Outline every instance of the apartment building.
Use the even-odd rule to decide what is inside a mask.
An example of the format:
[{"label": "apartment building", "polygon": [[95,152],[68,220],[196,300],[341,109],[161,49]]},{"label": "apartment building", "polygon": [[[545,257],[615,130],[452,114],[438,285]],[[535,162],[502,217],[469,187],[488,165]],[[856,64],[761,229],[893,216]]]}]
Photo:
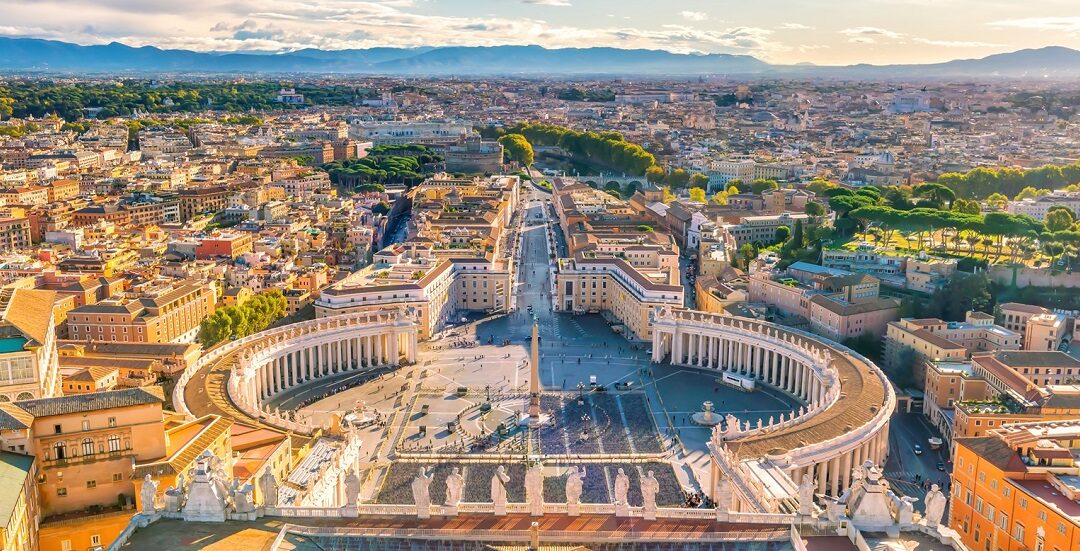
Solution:
[{"label": "apartment building", "polygon": [[0,288],[0,402],[58,396],[61,392],[61,379],[58,367],[54,302],[57,295],[51,291],[16,288]]},{"label": "apartment building", "polygon": [[1033,305],[1009,302],[999,304],[996,309],[997,321],[1001,326],[1024,335],[1026,333],[1027,323],[1033,316],[1054,313],[1048,309]]},{"label": "apartment building", "polygon": [[958,532],[962,543],[970,549],[988,549],[1006,551],[1067,551],[1080,548],[1080,473],[1075,458],[1080,452],[1080,421],[1063,421],[1023,423],[996,429],[983,436],[958,438],[950,488],[949,527]]},{"label": "apartment building", "polygon": [[822,250],[822,265],[827,267],[868,274],[881,279],[884,284],[894,287],[930,294],[941,288],[956,271],[958,263],[956,259],[943,259],[924,256],[914,257],[880,249],[872,245],[864,243],[854,250],[830,249]]},{"label": "apartment building", "polygon": [[461,313],[472,311],[495,312],[505,311],[509,304],[510,274],[505,264],[493,261],[489,258],[437,258],[430,251],[404,256],[395,264],[376,263],[323,290],[315,302],[316,317],[325,317],[349,313],[385,310],[410,309],[416,314],[420,325],[418,336],[423,339],[431,337]]},{"label": "apartment building", "polygon": [[38,551],[40,515],[37,481],[37,464],[34,457],[7,451],[0,451],[0,496],[4,496],[0,501],[0,549],[7,551]]},{"label": "apartment building", "polygon": [[108,545],[125,527],[133,512],[121,504],[133,504],[135,497],[133,479],[135,462],[152,460],[164,456],[166,445],[161,423],[163,394],[159,386],[89,394],[0,403],[0,449],[34,458],[38,466],[36,483],[42,520],[39,531],[40,550],[86,549]]},{"label": "apartment building", "polygon": [[174,342],[193,342],[198,333],[199,323],[214,311],[216,302],[216,283],[190,279],[174,283],[164,283],[127,297],[106,300],[72,309],[68,314],[68,325],[70,337],[74,340],[159,343]]},{"label": "apartment building", "polygon": [[1000,350],[1020,350],[1021,336],[1017,333],[993,324],[993,317],[984,313],[972,311],[967,313],[965,322],[948,322],[934,318],[917,319],[905,318],[888,324],[883,345],[883,363],[886,368],[894,370],[914,367],[916,383],[921,383],[924,379],[921,370],[926,361],[958,361],[966,359],[973,353]]},{"label": "apartment building", "polygon": [[684,289],[679,283],[678,271],[660,267],[658,254],[656,264],[650,267],[640,264],[636,266],[618,255],[607,253],[580,253],[571,259],[559,259],[555,280],[554,302],[557,311],[580,313],[601,313],[619,323],[628,338],[635,341],[649,341],[652,337],[652,311],[661,307],[682,307],[684,300]]},{"label": "apartment building", "polygon": [[253,251],[254,245],[252,234],[240,232],[224,232],[210,235],[198,239],[198,243],[195,248],[195,257],[199,260],[222,258],[234,259],[242,255]]},{"label": "apartment building", "polygon": [[1061,314],[1043,314],[1035,314],[1028,319],[1025,327],[1023,341],[1025,350],[1042,351],[1065,350],[1071,340],[1071,335],[1067,328],[1067,318]]},{"label": "apartment building", "polygon": [[774,215],[750,216],[742,217],[740,224],[728,224],[721,226],[721,230],[729,234],[736,244],[737,248],[747,244],[757,243],[763,245],[769,245],[776,242],[776,232],[779,227],[784,226],[793,230],[798,223],[802,223],[805,231],[816,225],[816,221],[808,215],[801,213],[785,213]]},{"label": "apartment building", "polygon": [[30,219],[26,217],[9,217],[7,218],[0,218],[0,252],[11,252],[28,249],[32,245],[31,224]]},{"label": "apartment building", "polygon": [[798,261],[782,272],[760,271],[750,275],[747,287],[750,301],[767,304],[783,316],[803,318],[809,325],[810,330],[834,340],[841,341],[868,333],[877,336],[884,335],[888,323],[898,318],[899,304],[897,300],[879,296],[880,281],[866,274],[855,274]]}]

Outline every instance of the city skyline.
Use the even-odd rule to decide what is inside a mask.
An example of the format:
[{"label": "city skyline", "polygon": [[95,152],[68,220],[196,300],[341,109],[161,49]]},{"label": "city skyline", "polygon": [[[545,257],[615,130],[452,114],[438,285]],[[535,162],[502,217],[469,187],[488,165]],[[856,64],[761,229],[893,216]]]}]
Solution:
[{"label": "city skyline", "polygon": [[182,3],[120,0],[27,2],[20,0],[0,0],[6,18],[0,26],[0,36],[41,38],[86,44],[121,42],[129,45],[209,51],[292,51],[305,48],[334,50],[385,46],[404,47],[461,45],[479,46],[535,44],[551,48],[602,46],[669,50],[675,52],[727,53],[750,55],[772,63],[854,64],[931,63],[1053,45],[1080,49],[1080,17],[1070,14],[1067,0],[1043,0],[1020,6],[1006,2],[873,0],[869,2],[765,1],[737,8],[698,0],[680,0],[660,14],[644,0],[628,0],[617,7],[599,0],[394,0],[291,2],[218,1]]}]

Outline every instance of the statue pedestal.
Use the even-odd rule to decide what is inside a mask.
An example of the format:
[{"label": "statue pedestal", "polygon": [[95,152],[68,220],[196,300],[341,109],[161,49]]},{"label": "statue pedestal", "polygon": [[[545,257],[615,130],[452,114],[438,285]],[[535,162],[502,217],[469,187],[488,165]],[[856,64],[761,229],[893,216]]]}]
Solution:
[{"label": "statue pedestal", "polygon": [[358,518],[358,508],[356,505],[350,506],[347,505],[342,508],[342,516],[346,518]]},{"label": "statue pedestal", "polygon": [[417,519],[430,519],[430,506],[417,506]]},{"label": "statue pedestal", "polygon": [[630,517],[630,512],[628,504],[624,503],[615,503],[615,513],[616,517]]},{"label": "statue pedestal", "polygon": [[443,507],[443,516],[449,516],[453,517],[458,515],[458,509],[457,505],[448,505]]},{"label": "statue pedestal", "polygon": [[580,505],[577,503],[567,503],[567,515],[571,517],[575,517],[580,516]]},{"label": "statue pedestal", "polygon": [[494,503],[494,516],[506,516],[507,512],[506,511],[506,503]]}]

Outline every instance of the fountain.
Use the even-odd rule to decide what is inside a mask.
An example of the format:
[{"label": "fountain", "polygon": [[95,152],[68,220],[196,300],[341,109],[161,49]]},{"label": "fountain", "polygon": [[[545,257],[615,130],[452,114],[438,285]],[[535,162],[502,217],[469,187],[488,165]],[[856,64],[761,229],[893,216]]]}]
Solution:
[{"label": "fountain", "polygon": [[694,423],[704,426],[714,426],[719,425],[722,421],[721,417],[715,414],[713,410],[714,406],[711,401],[704,401],[702,405],[702,411],[693,414],[691,417]]}]

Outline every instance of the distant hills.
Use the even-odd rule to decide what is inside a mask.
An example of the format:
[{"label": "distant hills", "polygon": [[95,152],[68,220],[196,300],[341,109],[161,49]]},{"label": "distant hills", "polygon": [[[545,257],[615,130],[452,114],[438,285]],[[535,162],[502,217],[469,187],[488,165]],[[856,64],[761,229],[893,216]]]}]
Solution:
[{"label": "distant hills", "polygon": [[383,48],[344,50],[305,49],[286,53],[214,53],[127,46],[119,43],[85,46],[65,42],[28,38],[0,38],[0,72],[110,73],[338,73],[420,75],[617,75],[642,76],[687,75],[755,75],[851,78],[972,77],[1040,77],[1072,78],[1080,76],[1080,51],[1062,47],[1047,47],[935,64],[822,66],[808,64],[773,65],[750,56],[725,54],[678,54],[660,50],[626,49],[603,47],[552,49],[536,46]]}]

